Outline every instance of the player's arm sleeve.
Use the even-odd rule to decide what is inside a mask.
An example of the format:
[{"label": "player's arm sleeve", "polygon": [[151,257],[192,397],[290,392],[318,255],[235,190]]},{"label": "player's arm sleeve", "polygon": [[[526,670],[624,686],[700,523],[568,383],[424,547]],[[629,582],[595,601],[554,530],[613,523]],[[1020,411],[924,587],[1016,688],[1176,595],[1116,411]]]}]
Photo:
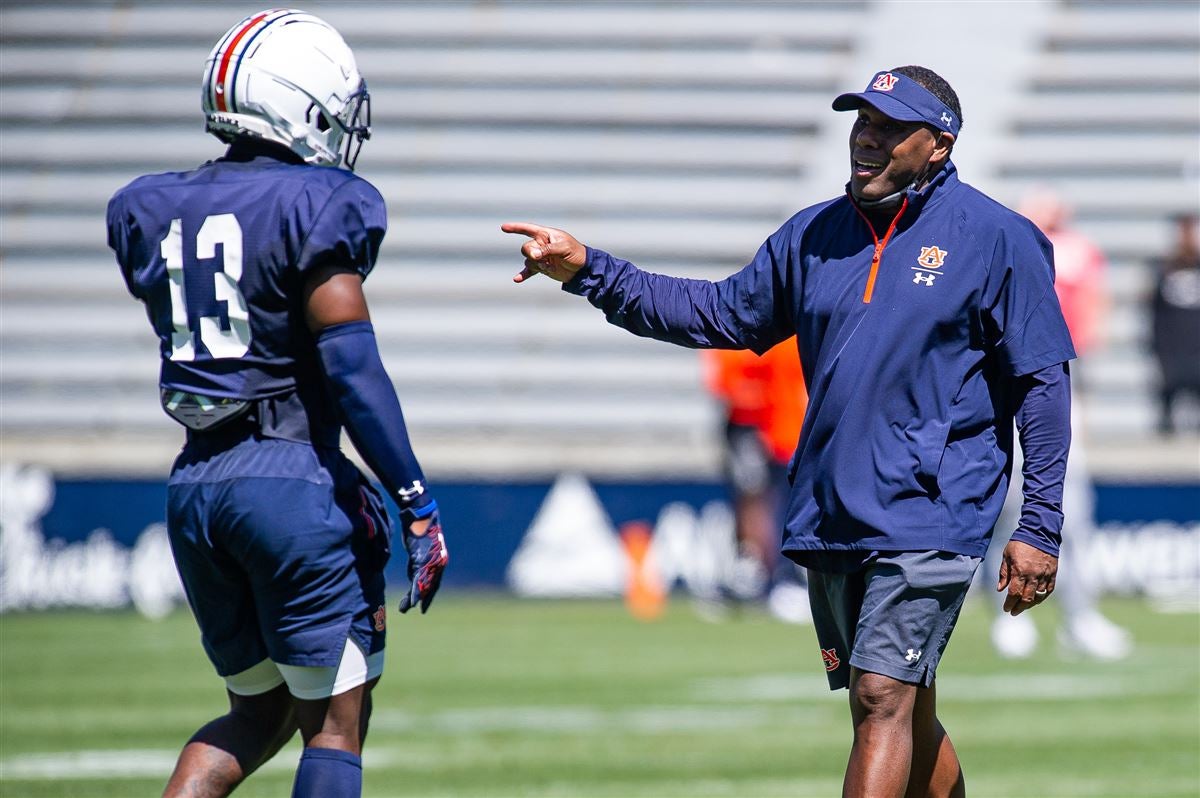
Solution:
[{"label": "player's arm sleeve", "polygon": [[1023,502],[1019,523],[1011,538],[1025,543],[1054,556],[1059,554],[1063,521],[1062,497],[1066,466],[1071,437],[1070,414],[1071,410],[1069,369],[1067,363],[1060,363],[1017,378],[1016,419],[1024,459],[1023,470]]},{"label": "player's arm sleeve", "polygon": [[[423,473],[412,450],[399,400],[381,359],[374,331],[370,321],[355,321],[326,327],[317,333],[316,348],[325,378],[350,438],[369,468],[403,509],[416,509],[430,502]],[[355,178],[346,180],[331,191],[322,191],[320,186],[300,193],[292,209],[296,268],[303,274],[315,274],[324,267],[353,270],[365,278],[373,268],[386,228],[386,208],[379,192],[365,180]]]},{"label": "player's arm sleeve", "polygon": [[1026,375],[1075,358],[1075,350],[1055,292],[1052,250],[1050,243],[1028,221],[1022,220],[1003,229],[997,237],[983,296],[984,320],[987,342],[1003,371],[1010,375]]},{"label": "player's arm sleeve", "polygon": [[608,321],[637,335],[694,348],[752,349],[760,354],[795,332],[791,309],[788,261],[788,237],[783,229],[762,245],[752,262],[733,275],[718,282],[667,276],[643,271],[631,263],[597,249],[587,248],[587,263],[562,289],[583,296],[604,313]]},{"label": "player's arm sleeve", "polygon": [[415,510],[431,502],[423,473],[411,446],[398,396],[381,360],[372,325],[369,321],[356,321],[326,327],[318,333],[316,344],[323,371],[353,444],[369,467],[403,510]]}]

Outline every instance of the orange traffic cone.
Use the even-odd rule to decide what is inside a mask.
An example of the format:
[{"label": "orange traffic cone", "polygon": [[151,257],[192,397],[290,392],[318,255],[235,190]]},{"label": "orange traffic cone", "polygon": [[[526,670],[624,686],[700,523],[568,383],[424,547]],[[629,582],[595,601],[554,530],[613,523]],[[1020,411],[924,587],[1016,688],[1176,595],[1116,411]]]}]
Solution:
[{"label": "orange traffic cone", "polygon": [[628,576],[625,594],[625,603],[630,613],[640,620],[654,620],[662,614],[666,600],[666,593],[651,552],[652,533],[648,523],[634,520],[623,525],[620,530],[620,537],[628,559]]}]

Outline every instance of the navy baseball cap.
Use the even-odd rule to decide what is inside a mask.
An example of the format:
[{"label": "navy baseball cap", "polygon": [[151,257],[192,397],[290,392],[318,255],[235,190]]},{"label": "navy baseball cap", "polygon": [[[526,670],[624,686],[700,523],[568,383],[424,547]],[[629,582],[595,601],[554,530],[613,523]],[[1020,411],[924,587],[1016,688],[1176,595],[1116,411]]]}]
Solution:
[{"label": "navy baseball cap", "polygon": [[907,76],[884,70],[876,74],[863,92],[841,94],[832,102],[832,108],[836,111],[854,110],[867,103],[893,119],[914,122],[924,122],[936,128],[957,136],[962,125],[956,113],[929,91]]}]

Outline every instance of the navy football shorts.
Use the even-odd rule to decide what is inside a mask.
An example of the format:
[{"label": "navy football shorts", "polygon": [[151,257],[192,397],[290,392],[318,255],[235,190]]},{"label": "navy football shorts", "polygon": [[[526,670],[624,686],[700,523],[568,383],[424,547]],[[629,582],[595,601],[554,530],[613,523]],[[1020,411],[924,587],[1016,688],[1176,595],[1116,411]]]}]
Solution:
[{"label": "navy football shorts", "polygon": [[179,455],[168,482],[168,528],[173,554],[207,653],[221,677],[237,674],[267,658],[279,664],[314,667],[336,667],[349,638],[368,656],[382,650],[385,642],[385,565],[390,522],[379,494],[340,451],[280,440],[249,437],[233,443],[198,435]]},{"label": "navy football shorts", "polygon": [[809,569],[809,593],[815,629],[831,690],[849,687],[851,667],[926,687],[933,684],[936,668],[945,649],[981,558],[938,552],[878,552],[850,573],[832,573]]}]

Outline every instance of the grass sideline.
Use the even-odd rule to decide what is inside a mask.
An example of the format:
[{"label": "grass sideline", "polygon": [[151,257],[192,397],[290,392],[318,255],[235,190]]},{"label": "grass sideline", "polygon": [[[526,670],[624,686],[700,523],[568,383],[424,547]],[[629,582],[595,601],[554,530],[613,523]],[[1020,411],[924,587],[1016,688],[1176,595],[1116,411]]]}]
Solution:
[{"label": "grass sideline", "polygon": [[[684,600],[675,600],[662,621],[636,623],[617,602],[532,602],[491,595],[446,594],[425,617],[391,613],[389,657],[366,750],[366,797],[418,796],[576,798],[759,798],[837,795],[850,737],[844,693],[828,693],[812,628],[783,626],[754,609],[720,625],[700,621]],[[1134,599],[1106,603],[1110,616],[1134,630],[1138,653],[1126,662],[1111,664],[1063,661],[1053,644],[1054,608],[1036,612],[1044,644],[1032,660],[1009,664],[994,657],[987,641],[988,613],[978,600],[969,603],[941,669],[940,710],[964,763],[969,794],[976,798],[1200,795],[1200,625],[1196,614],[1159,615]],[[0,795],[15,798],[157,795],[179,747],[199,724],[223,710],[222,690],[202,654],[193,622],[185,611],[154,623],[127,613],[49,612],[0,616]],[[297,746],[294,742],[235,794],[248,797],[288,795]]]}]

